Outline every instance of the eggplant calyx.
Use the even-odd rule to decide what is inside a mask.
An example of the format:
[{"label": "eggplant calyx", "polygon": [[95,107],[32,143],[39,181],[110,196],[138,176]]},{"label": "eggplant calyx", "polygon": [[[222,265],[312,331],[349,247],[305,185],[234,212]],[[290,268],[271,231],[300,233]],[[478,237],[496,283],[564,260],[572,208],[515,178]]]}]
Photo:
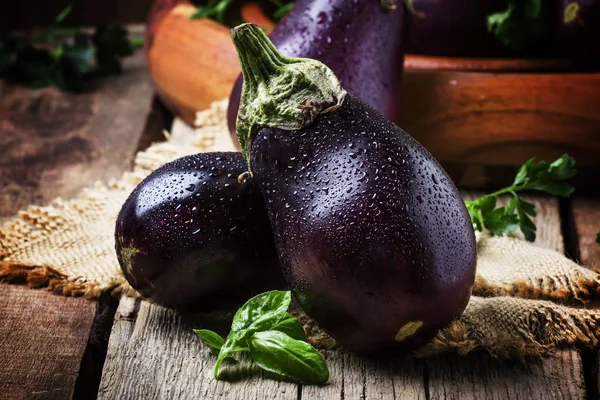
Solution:
[{"label": "eggplant calyx", "polygon": [[231,37],[239,57],[244,81],[236,125],[236,130],[242,153],[249,166],[250,174],[242,174],[244,179],[252,176],[249,155],[251,145],[259,129],[265,127],[287,130],[300,130],[310,125],[319,114],[330,112],[341,106],[346,94],[339,81],[331,69],[319,61],[303,58],[289,58],[282,55],[270,41],[262,29],[253,24],[246,23],[231,29]]}]

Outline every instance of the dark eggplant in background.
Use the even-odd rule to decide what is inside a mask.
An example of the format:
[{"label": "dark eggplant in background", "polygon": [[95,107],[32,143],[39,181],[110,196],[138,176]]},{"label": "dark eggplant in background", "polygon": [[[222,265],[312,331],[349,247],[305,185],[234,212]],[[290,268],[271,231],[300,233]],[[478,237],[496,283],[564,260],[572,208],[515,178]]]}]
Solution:
[{"label": "dark eggplant in background", "polygon": [[558,9],[556,15],[558,40],[561,51],[570,58],[579,63],[592,63],[596,65],[600,65],[600,1],[596,0],[557,0]]},{"label": "dark eggplant in background", "polygon": [[406,52],[412,54],[457,57],[490,57],[505,56],[510,54],[510,50],[487,29],[486,22],[488,15],[505,10],[507,5],[506,0],[412,0],[411,5],[411,10],[407,12],[407,37]]},{"label": "dark eggplant in background", "polygon": [[[404,51],[403,47],[404,9],[400,2],[394,10],[384,7],[381,0],[296,0],[292,9],[269,35],[275,45],[281,53],[289,57],[299,57],[316,59],[324,63],[333,70],[347,91],[358,97],[393,121],[398,122],[400,106],[400,86],[403,69]],[[228,110],[228,123],[231,134],[235,137],[237,115],[242,87],[242,77],[240,76],[233,87]]]},{"label": "dark eggplant in background", "polygon": [[282,269],[297,301],[308,315],[345,347],[358,353],[373,354],[393,349],[402,352],[418,348],[464,311],[470,297],[475,276],[476,248],[473,227],[462,198],[446,173],[430,153],[397,126],[353,95],[346,93],[326,66],[313,60],[293,60],[283,57],[256,26],[246,24],[232,29],[232,37],[239,55],[245,82],[237,124],[240,144],[252,170],[240,178],[253,176],[265,199]]},{"label": "dark eggplant in background", "polygon": [[158,304],[186,312],[213,311],[239,305],[260,292],[284,287],[284,281],[277,262],[277,256],[265,207],[257,186],[252,181],[239,185],[236,178],[247,166],[239,153],[224,152],[198,154],[181,158],[158,168],[140,183],[125,202],[118,216],[115,233],[117,257],[126,279],[142,296]]}]

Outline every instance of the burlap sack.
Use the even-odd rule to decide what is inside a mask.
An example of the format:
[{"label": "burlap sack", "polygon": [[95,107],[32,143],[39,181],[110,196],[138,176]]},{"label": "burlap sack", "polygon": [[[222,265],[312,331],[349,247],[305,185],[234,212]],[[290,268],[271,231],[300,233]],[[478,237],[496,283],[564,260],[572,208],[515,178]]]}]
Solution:
[{"label": "burlap sack", "polygon": [[[599,293],[600,276],[594,272],[577,265],[560,254],[514,238],[501,238],[478,234],[478,273],[473,296],[463,316],[437,335],[435,339],[416,355],[423,356],[449,351],[465,354],[477,349],[485,349],[494,355],[506,357],[538,356],[565,345],[596,346],[599,338],[600,308],[590,306]],[[225,117],[226,103],[220,102],[198,115],[198,129],[192,139],[184,143],[175,137],[137,154],[134,170],[108,185],[98,183],[70,201],[58,199],[46,207],[31,206],[4,224],[0,232],[0,280],[11,282],[26,282],[30,287],[46,288],[62,295],[82,295],[94,299],[104,292],[135,294],[121,275],[114,249],[114,221],[122,204],[132,189],[152,170],[178,157],[203,151],[234,150],[228,134]],[[322,348],[331,348],[336,344],[304,316],[299,315],[309,333],[309,340]]]}]

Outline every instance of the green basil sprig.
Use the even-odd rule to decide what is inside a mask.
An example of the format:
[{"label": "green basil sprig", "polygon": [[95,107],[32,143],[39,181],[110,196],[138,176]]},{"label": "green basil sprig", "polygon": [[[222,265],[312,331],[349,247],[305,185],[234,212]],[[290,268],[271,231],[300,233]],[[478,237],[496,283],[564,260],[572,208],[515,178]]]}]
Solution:
[{"label": "green basil sprig", "polygon": [[329,379],[329,371],[323,356],[313,347],[305,341],[305,333],[302,326],[295,317],[287,311],[291,302],[291,293],[287,291],[271,291],[256,296],[246,302],[236,313],[232,322],[231,330],[226,339],[209,330],[193,330],[201,340],[218,357],[213,371],[215,379],[219,379],[219,373],[222,362],[227,361],[236,362],[236,356],[240,353],[249,353],[250,358],[256,365],[282,379],[297,381],[304,384],[323,384]]}]

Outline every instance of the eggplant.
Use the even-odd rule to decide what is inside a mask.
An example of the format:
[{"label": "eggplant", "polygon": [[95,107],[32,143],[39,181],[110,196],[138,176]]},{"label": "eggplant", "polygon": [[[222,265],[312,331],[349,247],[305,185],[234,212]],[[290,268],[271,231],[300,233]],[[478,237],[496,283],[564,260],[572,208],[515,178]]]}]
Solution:
[{"label": "eggplant", "polygon": [[463,200],[450,178],[431,154],[403,130],[355,96],[346,92],[330,69],[320,62],[309,59],[290,59],[279,53],[260,29],[250,23],[232,29],[232,37],[242,65],[244,88],[237,124],[238,136],[243,153],[249,163],[249,170],[240,176],[240,182],[252,178],[258,185],[265,200],[283,273],[303,311],[343,346],[360,354],[404,353],[418,348],[463,312],[470,298],[475,277],[476,247],[473,227]]},{"label": "eggplant", "polygon": [[600,65],[600,1],[594,0],[561,0],[557,2],[558,6],[557,17],[557,33],[559,45],[561,50],[566,56],[575,61],[582,64],[591,64]]},{"label": "eggplant", "polygon": [[406,49],[407,53],[414,54],[454,57],[498,57],[510,54],[509,50],[492,33],[488,31],[486,23],[488,15],[506,10],[507,6],[507,0],[414,0],[410,2],[411,11],[407,13],[407,38]]},{"label": "eggplant", "polygon": [[115,232],[116,252],[120,266],[128,282],[143,297],[163,306],[186,312],[208,312],[239,305],[254,295],[266,290],[280,289],[285,285],[278,263],[267,213],[258,187],[252,182],[239,185],[236,178],[245,168],[245,162],[239,153],[223,152],[191,155],[171,162],[155,170],[138,185],[124,203],[117,218]]},{"label": "eggplant", "polygon": [[[292,9],[269,35],[276,47],[285,55],[291,57],[303,57],[317,59],[331,68],[348,91],[358,97],[393,121],[398,121],[400,106],[400,88],[404,56],[403,42],[404,8],[400,5],[395,8],[395,1],[388,0],[389,6],[382,5],[382,0],[296,0]],[[242,77],[240,76],[233,87],[228,108],[228,124],[231,133],[235,140],[236,120],[242,88]]]}]

